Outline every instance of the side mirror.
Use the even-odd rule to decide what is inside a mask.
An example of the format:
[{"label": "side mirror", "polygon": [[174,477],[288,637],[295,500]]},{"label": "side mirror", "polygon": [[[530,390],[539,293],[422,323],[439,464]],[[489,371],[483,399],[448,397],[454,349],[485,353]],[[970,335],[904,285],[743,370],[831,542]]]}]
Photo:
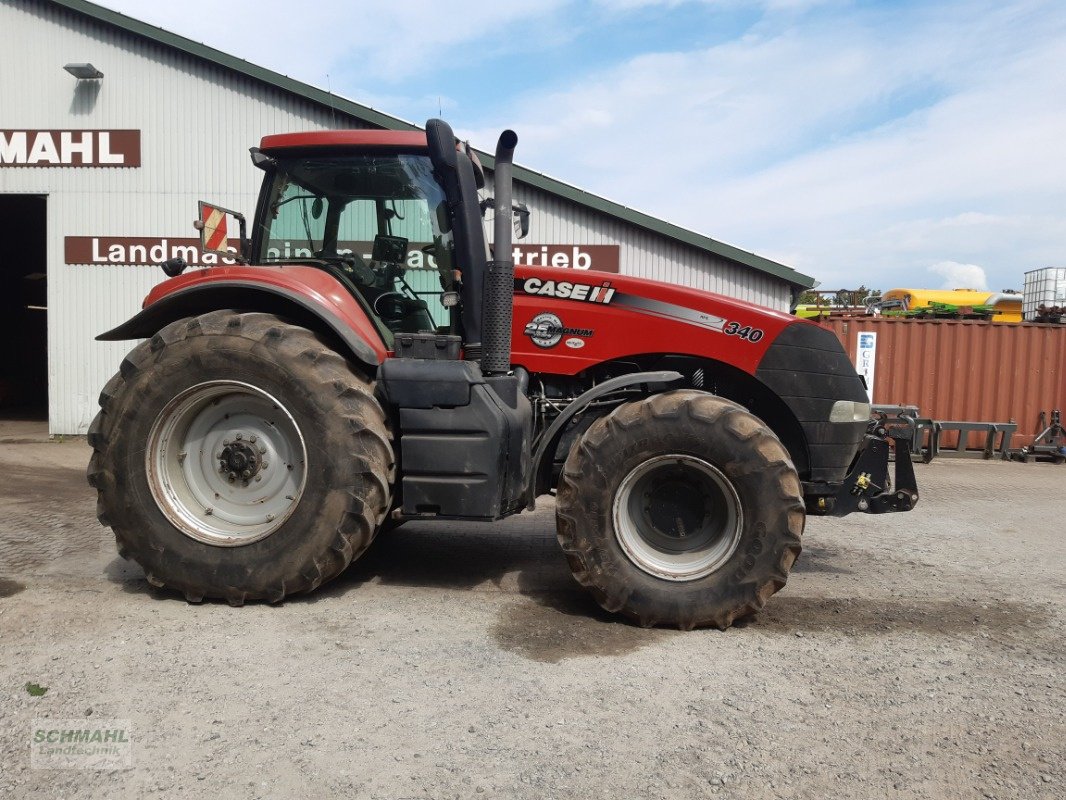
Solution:
[{"label": "side mirror", "polygon": [[[523,203],[513,203],[512,208],[514,238],[519,239],[525,238],[528,235],[530,226],[530,211],[527,205]],[[494,204],[494,197],[486,197],[480,204],[481,212],[483,217],[489,209],[493,208]]]},{"label": "side mirror", "polygon": [[276,165],[276,160],[268,156],[256,147],[252,147],[249,151],[253,165],[265,171],[272,171]]},{"label": "side mirror", "polygon": [[530,211],[527,205],[523,203],[514,203],[512,207],[514,234],[515,238],[520,239],[524,238],[528,235],[530,227]]},{"label": "side mirror", "polygon": [[[205,253],[214,253],[241,263],[248,263],[247,254],[243,252],[247,240],[245,219],[242,214],[207,203],[199,200],[199,217],[194,223],[194,228],[200,231],[200,250]],[[229,233],[230,227],[228,221],[228,217],[232,217],[238,222],[239,240],[231,244]]]}]

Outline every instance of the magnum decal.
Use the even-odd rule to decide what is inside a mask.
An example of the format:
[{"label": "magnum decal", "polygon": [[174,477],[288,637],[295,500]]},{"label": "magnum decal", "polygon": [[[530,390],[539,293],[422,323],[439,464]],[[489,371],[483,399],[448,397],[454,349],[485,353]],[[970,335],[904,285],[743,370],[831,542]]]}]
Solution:
[{"label": "magnum decal", "polygon": [[[558,316],[549,312],[542,312],[533,317],[525,326],[524,334],[530,338],[533,343],[540,348],[547,349],[554,347],[562,340],[563,336],[576,337],[588,337],[593,335],[594,330],[583,328],[567,328]],[[567,346],[573,348],[583,346],[571,344],[571,341],[580,341],[575,339],[568,339]]]},{"label": "magnum decal", "polygon": [[626,307],[632,310],[654,316],[672,319],[731,336],[736,336],[742,340],[751,343],[758,343],[765,335],[764,330],[736,321],[729,321],[720,316],[702,311],[633,295],[619,294],[614,301],[615,305]]}]

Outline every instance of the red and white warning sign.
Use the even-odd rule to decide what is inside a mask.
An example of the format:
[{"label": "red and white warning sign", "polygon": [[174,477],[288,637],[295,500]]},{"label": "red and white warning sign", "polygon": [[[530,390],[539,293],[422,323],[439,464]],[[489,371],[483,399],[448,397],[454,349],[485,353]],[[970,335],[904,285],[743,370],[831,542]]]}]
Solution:
[{"label": "red and white warning sign", "polygon": [[200,202],[200,225],[202,246],[205,251],[228,251],[228,240],[226,211],[208,204]]}]

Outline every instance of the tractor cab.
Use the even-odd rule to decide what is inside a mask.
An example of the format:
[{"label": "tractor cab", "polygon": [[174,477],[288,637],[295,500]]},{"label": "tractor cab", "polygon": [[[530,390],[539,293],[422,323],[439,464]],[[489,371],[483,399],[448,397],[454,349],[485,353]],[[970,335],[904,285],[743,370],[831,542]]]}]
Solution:
[{"label": "tractor cab", "polygon": [[[528,209],[511,204],[508,184],[498,204],[491,197],[482,201],[478,193],[485,185],[485,175],[477,156],[464,144],[457,144],[450,128],[440,121],[428,125],[427,134],[360,130],[317,132],[268,136],[251,152],[252,162],[265,173],[250,236],[246,236],[242,215],[201,202],[201,249],[232,259],[236,255],[226,234],[226,215],[232,215],[242,227],[238,260],[264,266],[316,265],[345,286],[373,323],[386,348],[392,351],[397,334],[424,334],[459,337],[469,358],[480,359],[483,318],[509,314],[510,296],[485,297],[485,278],[491,259],[481,218],[492,205],[498,206],[504,222],[497,233],[502,253],[509,253],[511,235],[524,236],[528,229]],[[507,372],[506,358],[497,353],[495,372]],[[485,305],[495,302],[501,308],[488,312]]]},{"label": "tractor cab", "polygon": [[[427,154],[395,148],[370,150],[353,146],[343,149],[326,148],[324,152],[286,148],[254,151],[255,163],[266,171],[258,209],[252,229],[251,260],[260,265],[317,264],[343,281],[360,301],[389,344],[394,333],[455,333],[459,321],[445,304],[454,294],[456,282],[455,246],[446,199]],[[406,278],[411,266],[417,267],[421,280],[417,290]],[[427,267],[435,271],[433,286],[427,286],[424,279]]]}]

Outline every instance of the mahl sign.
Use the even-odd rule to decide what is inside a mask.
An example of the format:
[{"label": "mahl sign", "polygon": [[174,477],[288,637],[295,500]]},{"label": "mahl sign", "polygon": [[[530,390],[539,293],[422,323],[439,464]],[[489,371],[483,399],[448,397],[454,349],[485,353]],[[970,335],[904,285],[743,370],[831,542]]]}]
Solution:
[{"label": "mahl sign", "polygon": [[94,167],[141,167],[140,130],[0,130],[0,167],[44,167],[67,166]]}]

